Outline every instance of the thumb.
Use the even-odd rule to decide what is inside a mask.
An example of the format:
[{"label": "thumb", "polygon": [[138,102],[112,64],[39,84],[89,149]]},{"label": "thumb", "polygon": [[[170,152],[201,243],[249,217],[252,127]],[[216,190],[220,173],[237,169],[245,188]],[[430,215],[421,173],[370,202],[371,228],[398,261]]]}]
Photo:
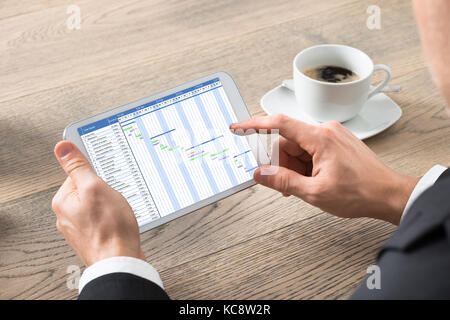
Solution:
[{"label": "thumb", "polygon": [[[260,184],[278,191],[282,193],[296,196],[302,198],[307,194],[307,189],[311,182],[312,177],[307,177],[302,175],[297,172],[284,167],[267,166],[267,168],[261,167],[256,170],[254,174],[254,178],[256,182]],[[263,171],[265,171],[270,174],[263,174],[262,169],[267,169]]]},{"label": "thumb", "polygon": [[60,164],[63,169],[67,174],[73,181],[77,187],[78,187],[88,180],[89,180],[97,176],[89,162],[82,152],[72,143],[68,141],[61,141],[56,144],[54,151],[56,157]]}]

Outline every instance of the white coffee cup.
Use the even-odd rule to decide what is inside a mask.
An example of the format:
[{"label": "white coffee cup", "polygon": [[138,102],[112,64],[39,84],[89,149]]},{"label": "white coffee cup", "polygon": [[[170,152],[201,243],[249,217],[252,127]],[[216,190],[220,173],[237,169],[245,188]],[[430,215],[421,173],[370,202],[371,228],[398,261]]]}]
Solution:
[{"label": "white coffee cup", "polygon": [[[333,120],[343,122],[355,117],[361,110],[365,102],[374,95],[380,92],[389,81],[391,77],[391,70],[385,65],[379,64],[375,65],[367,54],[355,48],[343,45],[318,45],[306,49],[297,54],[293,62],[293,73],[294,81],[292,85],[285,81],[284,85],[295,92],[297,102],[302,110],[313,119],[319,122],[324,122]],[[351,82],[335,83],[319,81],[306,76],[303,72],[307,69],[325,65],[342,67],[350,70],[358,75],[359,79]],[[373,71],[382,70],[386,72],[386,76],[384,80],[370,91]]]}]

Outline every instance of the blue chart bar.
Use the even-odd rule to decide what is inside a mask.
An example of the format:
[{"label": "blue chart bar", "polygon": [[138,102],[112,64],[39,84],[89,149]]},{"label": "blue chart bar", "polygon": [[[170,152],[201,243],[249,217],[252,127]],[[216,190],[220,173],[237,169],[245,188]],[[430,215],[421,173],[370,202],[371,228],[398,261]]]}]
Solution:
[{"label": "blue chart bar", "polygon": [[218,136],[203,142],[199,144],[194,145],[191,147],[186,149],[186,151],[188,151],[192,149],[205,144],[211,142],[215,140],[223,137],[223,135],[219,135],[221,136]]},{"label": "blue chart bar", "polygon": [[[185,164],[182,159],[180,154],[177,152],[175,152],[175,156],[177,159],[178,165],[181,171],[186,184],[187,184],[189,190],[194,201],[196,202],[200,200],[200,198],[189,174]],[[170,146],[174,147],[176,145],[172,138],[170,133],[174,130],[169,130],[167,123],[161,110],[160,112],[155,112],[162,129],[166,131],[166,137]]]},{"label": "blue chart bar", "polygon": [[[177,103],[176,106],[177,111],[179,116],[183,123],[183,125],[185,129],[189,134],[192,145],[196,145],[197,144],[194,133],[191,126],[187,120],[187,118],[182,107],[180,103]],[[209,184],[213,192],[213,194],[218,194],[219,190],[212,174],[207,164],[203,161],[201,161],[203,171],[207,178]]]},{"label": "blue chart bar", "polygon": [[[156,138],[169,133],[175,130],[176,129],[173,129],[169,130],[168,127],[166,128],[163,127],[163,130],[167,130],[166,131],[160,134],[154,136],[150,138],[152,140]],[[167,127],[167,124],[166,125]]]},{"label": "blue chart bar", "polygon": [[[233,121],[226,107],[222,98],[217,88],[217,90],[213,90],[213,92],[218,103],[222,114],[228,126],[233,122]],[[241,137],[234,135],[234,139],[239,149],[240,150],[244,151],[245,150],[243,144],[241,140]],[[251,163],[247,151],[244,156],[245,162],[247,169],[256,169],[257,167],[252,168],[252,164]],[[246,170],[246,172],[249,172],[253,170],[251,170]]]},{"label": "blue chart bar", "polygon": [[[206,111],[202,101],[197,95],[195,98],[194,98],[199,111],[206,125],[206,128],[209,130],[210,134],[215,135],[215,131],[211,121]],[[235,175],[230,165],[227,161],[222,161],[223,164],[226,170],[231,182],[233,186],[236,186],[238,183]],[[219,151],[221,148],[221,146],[218,140],[214,140],[215,145],[217,146]],[[213,92],[217,91],[218,90],[213,90]]]},{"label": "blue chart bar", "polygon": [[137,118],[136,121],[140,131],[144,139],[147,149],[158,172],[161,180],[167,192],[173,207],[175,211],[180,209],[180,206],[172,187],[161,162],[154,148],[151,144],[151,139],[149,136],[144,124],[143,123],[141,118]]},{"label": "blue chart bar", "polygon": [[234,156],[232,157],[234,158],[238,157],[247,153],[251,151],[252,150],[248,150],[246,151],[245,151]]}]

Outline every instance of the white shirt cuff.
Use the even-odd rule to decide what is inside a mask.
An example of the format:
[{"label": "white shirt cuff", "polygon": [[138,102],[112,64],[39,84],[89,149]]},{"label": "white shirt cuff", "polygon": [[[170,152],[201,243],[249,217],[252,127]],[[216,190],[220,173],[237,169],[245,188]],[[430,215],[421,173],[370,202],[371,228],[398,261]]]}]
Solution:
[{"label": "white shirt cuff", "polygon": [[101,260],[88,267],[83,273],[79,281],[79,294],[83,290],[84,286],[93,280],[101,276],[112,273],[119,273],[117,272],[129,273],[146,279],[155,283],[164,289],[162,282],[158,273],[150,264],[140,259],[134,258],[132,257],[121,256],[117,257],[113,257]]},{"label": "white shirt cuff", "polygon": [[414,202],[423,192],[434,184],[439,177],[447,168],[443,166],[439,165],[435,165],[421,178],[415,187],[406,205],[401,217],[400,224],[406,215],[409,209]]}]

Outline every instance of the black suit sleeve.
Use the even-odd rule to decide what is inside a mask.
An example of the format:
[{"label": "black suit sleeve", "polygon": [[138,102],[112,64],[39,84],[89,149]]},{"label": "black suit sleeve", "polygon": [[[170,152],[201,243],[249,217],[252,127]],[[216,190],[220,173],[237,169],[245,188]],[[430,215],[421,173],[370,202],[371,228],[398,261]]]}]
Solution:
[{"label": "black suit sleeve", "polygon": [[86,284],[79,295],[78,300],[140,300],[144,299],[151,300],[167,300],[169,298],[165,291],[158,285],[144,278],[128,273],[113,273],[104,275],[93,280]]},{"label": "black suit sleeve", "polygon": [[450,299],[450,169],[447,169],[439,178],[434,185],[421,194],[411,207],[401,224],[393,235],[382,248],[378,255],[376,264],[380,271],[380,288],[368,289],[367,280],[374,275],[369,275],[355,292],[352,299]]},{"label": "black suit sleeve", "polygon": [[443,172],[439,177],[437,180],[437,182],[441,182],[447,179],[450,179],[450,168],[449,168]]}]

